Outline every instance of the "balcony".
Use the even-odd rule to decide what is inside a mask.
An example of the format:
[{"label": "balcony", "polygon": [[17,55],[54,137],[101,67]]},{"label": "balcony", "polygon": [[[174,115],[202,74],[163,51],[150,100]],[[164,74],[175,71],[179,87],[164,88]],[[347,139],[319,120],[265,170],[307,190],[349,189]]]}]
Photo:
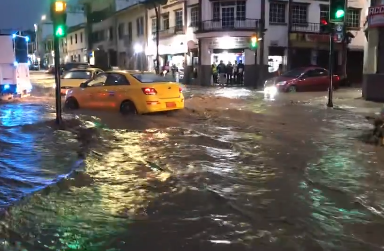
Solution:
[{"label": "balcony", "polygon": [[[172,27],[165,29],[161,29],[159,32],[159,37],[160,39],[170,37],[175,35],[184,34],[185,34],[184,27],[185,26],[174,26],[176,27]],[[152,35],[155,40],[156,37],[156,32],[153,32]]]},{"label": "balcony", "polygon": [[203,21],[198,24],[197,25],[195,33],[213,32],[218,31],[235,31],[233,30],[242,31],[257,31],[260,27],[260,21],[259,19],[255,19],[231,20],[225,19],[223,20],[209,20]]},{"label": "balcony", "polygon": [[314,33],[312,34],[320,33],[320,23],[293,23],[291,27],[291,32],[300,33]]}]

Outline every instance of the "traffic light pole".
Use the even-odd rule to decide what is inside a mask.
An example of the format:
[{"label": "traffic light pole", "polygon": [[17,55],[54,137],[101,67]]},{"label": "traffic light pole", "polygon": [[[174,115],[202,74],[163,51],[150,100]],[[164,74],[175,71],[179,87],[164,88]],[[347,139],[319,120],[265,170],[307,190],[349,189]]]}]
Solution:
[{"label": "traffic light pole", "polygon": [[[55,78],[55,82],[56,86],[55,90],[56,106],[56,122],[58,125],[61,124],[62,120],[62,114],[61,116],[62,111],[61,104],[61,80],[60,59],[59,42],[59,38],[58,36],[54,36],[54,60]],[[54,35],[56,30],[56,25],[54,23]]]},{"label": "traffic light pole", "polygon": [[329,78],[328,98],[327,107],[333,107],[333,70],[334,56],[333,58],[334,50],[334,28],[335,27],[331,26],[331,30],[329,36]]}]

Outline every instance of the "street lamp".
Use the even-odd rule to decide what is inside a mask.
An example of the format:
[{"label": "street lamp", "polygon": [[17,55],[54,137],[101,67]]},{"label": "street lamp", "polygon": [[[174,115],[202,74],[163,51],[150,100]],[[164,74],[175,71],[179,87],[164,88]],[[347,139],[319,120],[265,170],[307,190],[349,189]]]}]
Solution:
[{"label": "street lamp", "polygon": [[46,20],[46,15],[42,15],[41,18],[42,21]]},{"label": "street lamp", "polygon": [[143,51],[143,46],[140,44],[135,44],[134,46],[134,50],[135,54],[142,53]]}]

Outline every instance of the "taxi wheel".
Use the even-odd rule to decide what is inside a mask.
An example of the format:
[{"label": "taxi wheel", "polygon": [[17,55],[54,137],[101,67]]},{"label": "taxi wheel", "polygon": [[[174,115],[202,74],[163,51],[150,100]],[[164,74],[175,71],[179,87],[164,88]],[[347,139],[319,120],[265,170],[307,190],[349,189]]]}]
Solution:
[{"label": "taxi wheel", "polygon": [[288,92],[293,93],[297,92],[297,87],[293,85],[291,86],[290,87],[289,85]]},{"label": "taxi wheel", "polygon": [[137,110],[133,102],[128,100],[129,101],[123,101],[120,107],[120,112],[124,115],[135,115],[137,114]]},{"label": "taxi wheel", "polygon": [[73,110],[76,109],[80,108],[79,107],[78,101],[74,98],[72,97],[68,97],[70,98],[66,99],[65,104],[65,108]]}]

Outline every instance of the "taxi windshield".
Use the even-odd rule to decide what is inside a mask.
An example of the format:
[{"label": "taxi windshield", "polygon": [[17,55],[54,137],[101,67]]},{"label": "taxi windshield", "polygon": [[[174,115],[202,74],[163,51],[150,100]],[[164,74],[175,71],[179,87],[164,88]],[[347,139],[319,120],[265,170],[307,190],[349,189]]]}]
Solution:
[{"label": "taxi windshield", "polygon": [[80,71],[71,71],[66,73],[63,78],[66,79],[90,79],[92,75],[90,71],[78,70]]},{"label": "taxi windshield", "polygon": [[131,74],[132,76],[140,82],[143,83],[147,83],[164,82],[174,82],[174,81],[171,76],[163,76],[152,73],[140,73],[136,74]]}]

